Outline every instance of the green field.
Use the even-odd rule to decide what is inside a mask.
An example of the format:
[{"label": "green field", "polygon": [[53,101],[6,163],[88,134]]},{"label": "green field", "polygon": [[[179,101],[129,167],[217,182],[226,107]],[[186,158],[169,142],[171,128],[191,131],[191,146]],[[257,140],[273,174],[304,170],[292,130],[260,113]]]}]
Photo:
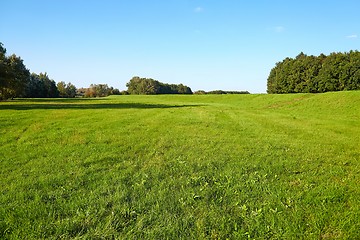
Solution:
[{"label": "green field", "polygon": [[0,239],[11,239],[196,239],[357,239],[360,233],[360,91],[319,94],[259,95],[203,95],[115,96],[93,99],[20,99],[0,103]]}]

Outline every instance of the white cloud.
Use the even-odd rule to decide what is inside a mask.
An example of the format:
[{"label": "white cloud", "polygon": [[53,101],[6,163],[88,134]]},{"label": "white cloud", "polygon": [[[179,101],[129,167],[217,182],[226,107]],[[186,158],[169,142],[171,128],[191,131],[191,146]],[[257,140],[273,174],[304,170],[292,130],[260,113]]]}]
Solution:
[{"label": "white cloud", "polygon": [[198,13],[203,11],[205,10],[201,7],[196,7],[194,10],[194,12]]},{"label": "white cloud", "polygon": [[358,35],[354,34],[352,35],[345,36],[347,37],[345,38],[352,39],[358,38]]},{"label": "white cloud", "polygon": [[285,28],[282,26],[277,26],[274,28],[275,32],[280,33],[285,31]]}]

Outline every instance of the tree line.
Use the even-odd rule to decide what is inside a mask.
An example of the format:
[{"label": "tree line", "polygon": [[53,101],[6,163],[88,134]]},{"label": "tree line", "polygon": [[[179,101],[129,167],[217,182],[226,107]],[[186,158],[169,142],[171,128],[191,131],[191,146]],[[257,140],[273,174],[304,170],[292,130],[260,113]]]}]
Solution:
[{"label": "tree line", "polygon": [[[0,41],[0,100],[4,100],[17,97],[24,98],[60,98],[89,97],[103,97],[111,95],[145,94],[193,94],[191,88],[182,84],[169,84],[160,82],[151,78],[143,78],[136,76],[130,79],[130,81],[126,84],[127,90],[120,92],[117,88],[110,87],[106,84],[92,84],[87,88],[77,88],[70,82],[66,83],[62,81],[57,83],[45,73],[36,74],[29,71],[24,64],[22,59],[14,54],[7,56],[6,54],[6,50]],[[207,92],[200,90],[194,93],[197,94],[247,94],[247,91],[226,91],[218,90]]]},{"label": "tree line", "polygon": [[114,94],[120,94],[120,92],[117,88],[110,87],[106,84],[91,84],[89,88],[82,88],[78,89],[70,82],[66,83],[62,81],[57,83],[49,77],[47,73],[39,73],[41,74],[31,73],[24,64],[22,59],[14,54],[7,56],[6,53],[6,49],[0,41],[0,100],[4,100],[17,97],[26,98],[73,98],[78,96],[83,97],[102,97]]},{"label": "tree line", "polygon": [[41,74],[31,73],[24,64],[22,59],[14,54],[7,56],[6,54],[6,50],[0,41],[0,100],[2,100],[16,97],[33,98],[45,98],[68,97],[75,97],[76,93],[76,87],[70,83],[60,82],[56,84],[54,80],[50,79],[47,73],[39,73]]},{"label": "tree line", "polygon": [[318,56],[309,56],[301,52],[296,58],[287,58],[280,62],[276,63],[276,65],[271,71],[267,80],[267,93],[321,93],[331,91],[360,90],[360,51],[349,51],[351,52],[337,53],[332,53],[328,56],[321,54]]},{"label": "tree line", "polygon": [[6,54],[6,50],[0,41],[0,100],[18,97],[27,98],[51,98],[96,97],[103,97],[111,95],[144,94],[193,94],[190,88],[182,84],[167,84],[148,78],[133,77],[126,85],[128,87],[127,91],[120,91],[116,88],[110,87],[106,84],[92,84],[87,88],[81,88],[77,89],[72,83],[66,83],[62,81],[57,83],[45,73],[36,74],[29,71],[24,64],[22,59],[14,54],[7,56]]},{"label": "tree line", "polygon": [[182,84],[169,84],[160,82],[151,78],[141,78],[137,76],[135,76],[126,84],[127,88],[127,92],[130,94],[143,94],[147,95],[162,94],[192,94],[192,89]]},{"label": "tree line", "polygon": [[75,97],[77,89],[74,85],[70,83],[66,83],[62,81],[56,84],[54,80],[50,79],[47,73],[39,73],[41,74],[32,73],[28,79],[29,80],[24,80],[25,84],[23,91],[19,93],[16,97],[33,98],[59,98],[57,97],[70,98]]},{"label": "tree line", "polygon": [[93,97],[105,97],[111,95],[119,95],[123,93],[116,88],[110,87],[106,84],[91,84],[89,88],[79,88],[77,91],[77,96],[82,97],[90,98]]},{"label": "tree line", "polygon": [[10,56],[6,56],[6,49],[4,48],[2,43],[0,43],[0,100],[15,97],[21,94],[24,90],[26,83],[30,76],[30,72],[25,66],[22,59],[14,54]]},{"label": "tree line", "polygon": [[225,94],[250,94],[250,92],[246,91],[231,91],[217,90],[209,91],[207,92],[203,90],[199,90],[193,93],[198,95],[211,94],[222,94],[220,95]]}]

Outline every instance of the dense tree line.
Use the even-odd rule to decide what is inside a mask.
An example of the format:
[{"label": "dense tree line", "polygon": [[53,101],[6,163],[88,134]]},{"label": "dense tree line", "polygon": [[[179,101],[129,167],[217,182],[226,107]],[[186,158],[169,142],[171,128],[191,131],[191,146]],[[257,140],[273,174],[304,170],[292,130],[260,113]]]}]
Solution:
[{"label": "dense tree line", "polygon": [[91,84],[89,88],[84,89],[83,97],[105,97],[111,95],[120,95],[120,91],[118,89],[111,87],[110,87],[106,84]]},{"label": "dense tree line", "polygon": [[207,91],[201,90],[199,90],[193,93],[198,95],[211,94],[250,94],[250,92],[246,91],[230,91],[216,90],[205,92]]},{"label": "dense tree line", "polygon": [[19,97],[40,98],[54,98],[59,97],[60,93],[58,89],[54,80],[50,79],[47,73],[42,73],[38,74],[32,73],[25,86],[24,94],[18,96],[21,96]]},{"label": "dense tree line", "polygon": [[14,54],[7,57],[6,50],[0,42],[0,100],[2,100],[16,97],[33,98],[45,98],[68,97],[75,97],[76,93],[76,88],[72,83],[59,82],[57,85],[54,80],[50,79],[46,72],[38,74],[34,73],[31,74],[24,64],[22,59]]},{"label": "dense tree line", "polygon": [[285,58],[282,62],[278,62],[274,68],[270,72],[267,83],[267,93],[319,93],[331,91],[360,90],[360,51],[349,51],[351,52],[339,53],[332,53],[327,56],[323,54],[316,56],[308,56],[302,52],[295,58]]},{"label": "dense tree line", "polygon": [[57,84],[57,88],[59,92],[59,97],[64,98],[72,98],[76,97],[77,93],[77,88],[72,84],[70,82],[66,84],[66,83],[62,81],[58,83]]},{"label": "dense tree line", "polygon": [[126,85],[128,89],[127,92],[130,94],[144,94],[148,95],[159,94],[192,94],[192,90],[188,87],[182,84],[170,84],[162,83],[156,80],[149,78],[141,78],[136,76],[131,79]]},{"label": "dense tree line", "polygon": [[10,56],[6,56],[6,50],[0,41],[0,100],[3,100],[16,97],[31,98],[73,98],[77,96],[90,97],[103,97],[114,94],[121,94],[119,90],[109,86],[106,84],[91,84],[89,88],[83,88],[78,90],[72,83],[66,83],[62,81],[57,83],[49,77],[47,73],[42,73],[38,74],[34,73],[31,74],[24,64],[22,59],[14,54]]},{"label": "dense tree line", "polygon": [[0,100],[5,99],[12,98],[20,95],[24,93],[25,87],[30,77],[30,73],[23,63],[22,59],[14,54],[10,56],[6,56],[6,49],[4,48],[2,43],[0,43]]},{"label": "dense tree line", "polygon": [[[116,88],[110,87],[106,84],[91,84],[89,88],[81,88],[77,89],[72,83],[66,83],[62,81],[57,83],[45,73],[36,74],[29,71],[24,64],[22,59],[14,54],[10,56],[6,56],[6,50],[0,41],[0,100],[18,97],[29,98],[60,98],[89,97],[105,97],[111,95],[145,94],[193,94],[191,88],[182,84],[169,84],[160,82],[150,78],[142,78],[135,76],[126,84],[127,91],[120,91]],[[244,91],[226,91],[218,90],[207,92],[201,90],[196,92],[196,94],[247,94],[250,92]]]},{"label": "dense tree line", "polygon": [[41,74],[32,73],[25,86],[23,94],[20,94],[19,97],[30,98],[74,98],[76,95],[76,87],[70,83],[66,83],[62,81],[56,84],[55,80],[50,79],[47,73],[39,73]]}]

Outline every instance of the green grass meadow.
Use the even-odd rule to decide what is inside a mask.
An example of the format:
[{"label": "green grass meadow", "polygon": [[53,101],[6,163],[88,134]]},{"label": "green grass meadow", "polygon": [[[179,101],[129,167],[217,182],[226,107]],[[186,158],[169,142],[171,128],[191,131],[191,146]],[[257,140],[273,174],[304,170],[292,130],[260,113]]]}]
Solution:
[{"label": "green grass meadow", "polygon": [[199,95],[115,96],[92,99],[19,99],[0,103],[0,239],[358,239],[360,235],[360,91],[317,94],[260,95]]}]

